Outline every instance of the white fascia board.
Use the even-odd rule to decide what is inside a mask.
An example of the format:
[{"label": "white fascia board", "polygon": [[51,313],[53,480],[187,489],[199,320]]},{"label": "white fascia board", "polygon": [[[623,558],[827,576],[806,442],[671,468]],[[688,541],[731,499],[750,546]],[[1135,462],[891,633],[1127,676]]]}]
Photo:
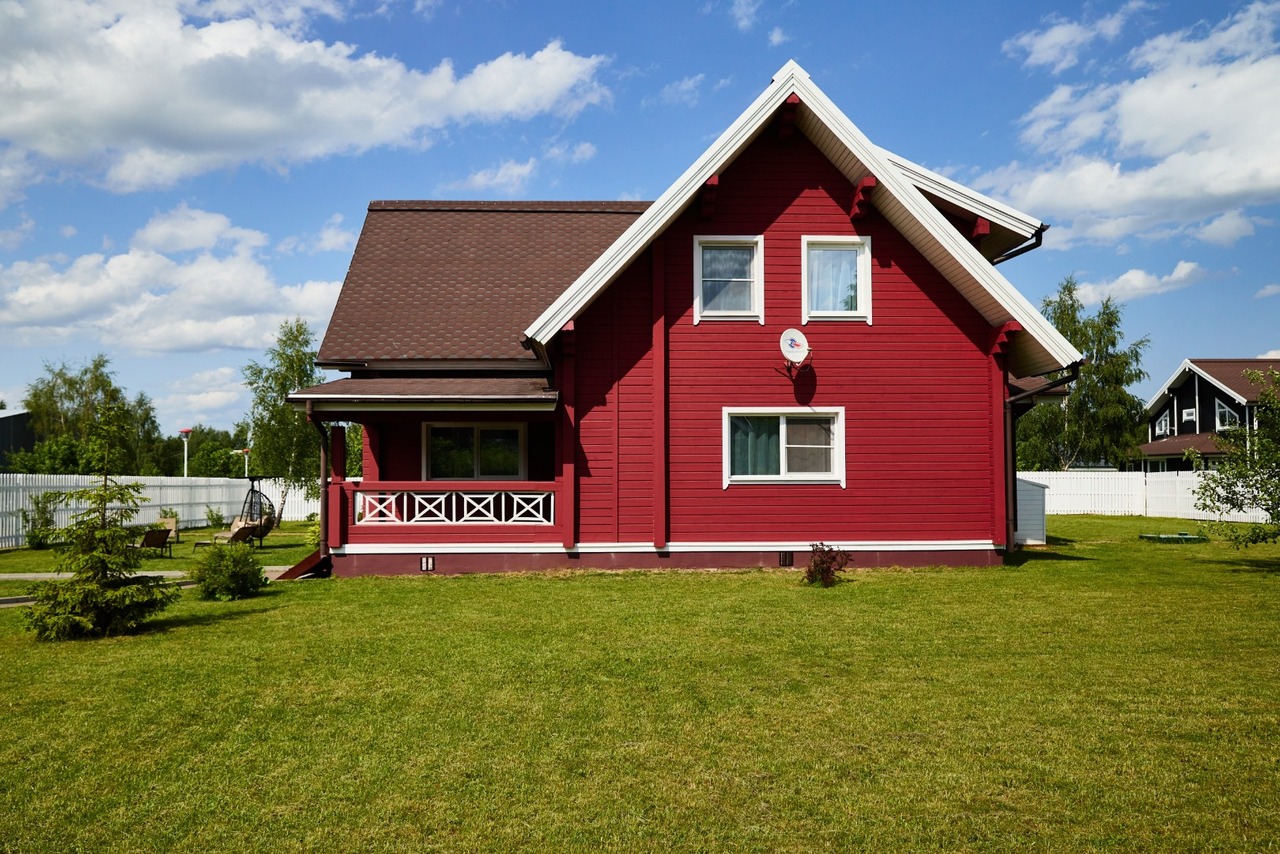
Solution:
[{"label": "white fascia board", "polygon": [[[808,74],[793,60],[786,63],[770,85],[673,185],[662,194],[524,333],[544,346],[635,258],[686,208],[709,177],[717,173],[765,127],[766,123],[788,95],[795,93],[801,98],[801,111],[808,111],[829,129],[836,139],[878,179],[877,195],[886,192],[901,204],[908,215],[918,221],[939,248],[956,259],[971,282],[983,290],[1002,308],[998,317],[982,311],[989,323],[1016,320],[1048,359],[1030,359],[1034,374],[1066,367],[1083,357],[975,248],[956,231],[906,176],[881,153],[810,79]],[[965,294],[965,282],[952,282]]]},{"label": "white fascia board", "polygon": [[[881,153],[824,93],[806,80],[796,81],[803,108],[807,108],[817,120],[825,124],[841,143],[878,179],[877,194],[887,192],[922,226],[939,247],[954,258],[974,284],[984,290],[1002,308],[1003,316],[983,315],[993,324],[1007,320],[1016,320],[1056,364],[1034,364],[1036,374],[1063,368],[1082,359],[1082,354],[1028,302],[1024,296],[948,222],[899,169],[883,157]],[[965,294],[964,281],[953,283]]]},{"label": "white fascia board", "polygon": [[921,190],[932,194],[984,217],[992,222],[1029,239],[1045,226],[1040,220],[966,187],[907,159],[881,148],[880,153]]},{"label": "white fascia board", "polygon": [[705,152],[600,256],[579,277],[565,292],[561,294],[525,332],[529,338],[545,345],[666,228],[691,203],[707,180],[718,172],[760,132],[779,105],[792,90],[791,82],[799,75],[808,76],[794,61],[789,61],[780,71],[773,82]]},{"label": "white fascia board", "polygon": [[1146,409],[1149,416],[1164,403],[1164,398],[1171,396],[1170,389],[1181,377],[1184,372],[1191,372],[1203,378],[1223,394],[1228,396],[1240,405],[1248,405],[1248,400],[1231,389],[1225,386],[1217,379],[1198,366],[1191,359],[1186,359],[1147,404]]}]

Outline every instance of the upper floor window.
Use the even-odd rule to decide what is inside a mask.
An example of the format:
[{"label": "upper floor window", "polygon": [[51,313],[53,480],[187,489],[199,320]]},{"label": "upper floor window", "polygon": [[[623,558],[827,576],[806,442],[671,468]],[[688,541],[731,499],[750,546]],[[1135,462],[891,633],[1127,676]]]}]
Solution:
[{"label": "upper floor window", "polygon": [[471,425],[449,424],[426,424],[424,428],[424,473],[426,479],[462,480],[467,479],[489,480],[524,479],[526,470],[524,431],[523,424],[487,424]]},{"label": "upper floor window", "polygon": [[732,483],[773,482],[820,482],[845,484],[843,408],[817,410],[789,408],[727,409],[723,410],[724,487]]},{"label": "upper floor window", "polygon": [[802,242],[802,320],[806,323],[812,320],[854,320],[871,323],[871,282],[870,237],[817,237],[805,236]]},{"label": "upper floor window", "polygon": [[1155,425],[1155,436],[1161,436],[1168,435],[1170,431],[1170,412],[1166,409],[1158,418]]},{"label": "upper floor window", "polygon": [[1239,425],[1240,421],[1239,415],[1228,405],[1220,400],[1216,400],[1216,430],[1225,430]]},{"label": "upper floor window", "polygon": [[764,324],[763,273],[764,236],[700,236],[694,238],[694,293],[695,324],[705,319],[752,319]]}]

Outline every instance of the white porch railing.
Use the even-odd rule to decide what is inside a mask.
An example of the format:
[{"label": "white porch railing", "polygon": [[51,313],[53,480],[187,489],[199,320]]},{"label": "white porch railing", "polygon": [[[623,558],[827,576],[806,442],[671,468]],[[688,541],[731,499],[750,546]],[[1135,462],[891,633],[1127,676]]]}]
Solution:
[{"label": "white porch railing", "polygon": [[410,524],[427,525],[452,524],[554,524],[554,492],[548,491],[463,490],[450,489],[437,491],[397,490],[359,490],[355,492],[354,512],[356,525]]}]

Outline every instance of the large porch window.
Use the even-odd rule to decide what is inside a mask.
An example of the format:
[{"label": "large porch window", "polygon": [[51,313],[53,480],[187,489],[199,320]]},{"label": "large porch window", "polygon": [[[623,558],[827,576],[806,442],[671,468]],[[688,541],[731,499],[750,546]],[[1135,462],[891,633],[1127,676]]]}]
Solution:
[{"label": "large porch window", "polygon": [[527,454],[525,424],[478,424],[428,423],[423,426],[423,480],[521,480],[527,477]]}]

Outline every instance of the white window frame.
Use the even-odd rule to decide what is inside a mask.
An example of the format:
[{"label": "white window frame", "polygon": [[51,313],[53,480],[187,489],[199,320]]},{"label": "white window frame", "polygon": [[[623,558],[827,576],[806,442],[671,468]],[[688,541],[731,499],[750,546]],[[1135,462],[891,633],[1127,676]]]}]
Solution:
[{"label": "white window frame", "polygon": [[[807,324],[811,321],[850,321],[872,323],[871,240],[866,236],[814,236],[806,235],[802,237],[801,268],[802,324]],[[808,256],[810,248],[858,249],[856,302],[858,307],[855,311],[819,311],[811,309],[808,264]]]},{"label": "white window frame", "polygon": [[[1221,399],[1215,399],[1215,430],[1222,431],[1229,429],[1236,426],[1240,426],[1242,420],[1238,413]],[[1224,413],[1230,416],[1231,420],[1224,423]]]},{"label": "white window frame", "polygon": [[1167,436],[1170,432],[1170,410],[1165,410],[1157,419],[1155,426],[1155,436]]},{"label": "white window frame", "polygon": [[[761,325],[765,324],[764,309],[764,235],[747,236],[737,235],[699,235],[694,237],[693,267],[694,303],[694,325],[698,324],[705,320],[710,321],[728,320],[732,321],[755,320]],[[751,293],[752,307],[746,311],[705,311],[703,306],[702,267],[702,250],[705,246],[750,247],[754,250],[751,269],[752,279]]]},{"label": "white window frame", "polygon": [[[471,480],[481,482],[505,480],[518,481],[527,480],[528,463],[527,424],[520,422],[458,422],[441,421],[437,422],[423,422],[421,436],[421,477],[422,481],[443,480],[431,478],[430,455],[430,432],[432,427],[453,428],[471,428],[475,430],[488,429],[517,430],[519,438],[519,472],[515,475],[493,476],[481,476],[478,471],[479,457],[475,458],[475,476],[448,480]],[[478,449],[478,431],[476,437]]]},{"label": "white window frame", "polygon": [[1194,407],[1189,408],[1185,408],[1181,410],[1181,419],[1183,422],[1195,420],[1196,411]]},{"label": "white window frame", "polygon": [[[728,489],[731,484],[838,484],[842,489],[846,488],[845,407],[723,407],[722,415],[722,488]],[[778,416],[783,418],[779,431],[780,475],[731,475],[731,440],[730,425],[732,416]],[[786,473],[786,435],[785,416],[799,416],[804,417],[827,416],[833,419],[832,471],[828,473]]]}]

